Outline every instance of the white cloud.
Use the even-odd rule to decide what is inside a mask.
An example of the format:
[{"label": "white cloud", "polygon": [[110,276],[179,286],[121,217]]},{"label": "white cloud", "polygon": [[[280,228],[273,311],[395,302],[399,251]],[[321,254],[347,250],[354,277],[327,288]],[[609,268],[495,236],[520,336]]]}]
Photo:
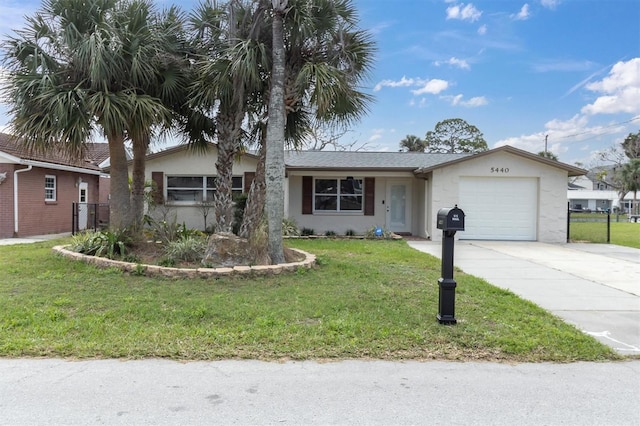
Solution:
[{"label": "white cloud", "polygon": [[425,83],[425,80],[420,79],[408,78],[407,79],[404,75],[400,80],[396,81],[392,80],[383,80],[375,85],[373,91],[380,91],[384,87],[405,87],[418,86]]},{"label": "white cloud", "polygon": [[449,87],[449,83],[447,81],[439,79],[432,79],[425,83],[421,88],[416,90],[412,90],[413,95],[434,94],[438,94],[445,90]]},{"label": "white cloud", "polygon": [[447,64],[456,67],[463,69],[470,69],[470,67],[467,61],[453,57],[452,56],[449,60],[441,62],[442,61],[436,61],[433,65],[439,66],[443,64]]},{"label": "white cloud", "polygon": [[581,112],[592,115],[599,114],[630,113],[635,114],[640,113],[640,58],[635,58],[625,62],[619,62],[614,65],[607,76],[600,81],[590,83],[585,86],[588,90],[601,94],[594,102],[583,107]]},{"label": "white cloud", "polygon": [[511,18],[517,20],[527,20],[530,16],[529,5],[525,3],[517,14],[513,14],[512,13]]},{"label": "white cloud", "polygon": [[482,12],[476,9],[474,5],[470,3],[466,5],[463,3],[448,7],[446,11],[447,15],[447,19],[456,19],[465,21],[474,22],[478,20],[481,16]]},{"label": "white cloud", "polygon": [[450,101],[452,106],[461,106],[465,107],[472,108],[483,106],[488,104],[488,100],[484,96],[471,98],[468,100],[464,100],[464,95],[460,94],[453,96],[444,96],[440,98]]},{"label": "white cloud", "polygon": [[540,0],[541,5],[546,8],[554,10],[552,9],[554,9],[560,4],[561,0]]},{"label": "white cloud", "polygon": [[486,34],[488,29],[487,26],[488,25],[483,25],[479,27],[477,33],[480,35],[484,35]]}]

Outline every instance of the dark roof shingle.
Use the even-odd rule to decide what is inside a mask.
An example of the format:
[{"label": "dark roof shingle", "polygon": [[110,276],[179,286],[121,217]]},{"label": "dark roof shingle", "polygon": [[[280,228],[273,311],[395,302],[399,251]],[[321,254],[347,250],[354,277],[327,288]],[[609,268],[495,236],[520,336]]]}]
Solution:
[{"label": "dark roof shingle", "polygon": [[35,152],[31,151],[24,146],[13,136],[5,133],[0,133],[0,151],[23,160],[29,160],[88,169],[97,171],[100,170],[99,165],[109,157],[109,148],[107,143],[89,143],[85,144],[84,150],[82,158],[73,158],[67,154],[58,150],[51,150],[45,153]]}]

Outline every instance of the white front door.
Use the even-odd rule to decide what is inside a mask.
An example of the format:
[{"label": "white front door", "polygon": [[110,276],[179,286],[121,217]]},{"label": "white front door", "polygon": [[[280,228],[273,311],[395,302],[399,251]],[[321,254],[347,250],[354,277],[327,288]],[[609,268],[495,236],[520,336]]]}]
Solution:
[{"label": "white front door", "polygon": [[411,232],[411,182],[407,180],[390,180],[387,182],[386,193],[386,227],[390,232],[404,233]]},{"label": "white front door", "polygon": [[83,230],[87,229],[88,219],[88,203],[87,205],[88,197],[88,183],[86,182],[79,183],[78,214],[78,230]]}]

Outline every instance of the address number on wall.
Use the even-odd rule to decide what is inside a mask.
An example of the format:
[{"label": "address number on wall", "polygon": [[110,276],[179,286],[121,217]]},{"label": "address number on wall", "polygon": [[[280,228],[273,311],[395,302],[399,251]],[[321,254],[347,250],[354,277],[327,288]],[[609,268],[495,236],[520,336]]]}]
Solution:
[{"label": "address number on wall", "polygon": [[491,167],[490,170],[491,173],[509,173],[509,168],[501,167]]}]

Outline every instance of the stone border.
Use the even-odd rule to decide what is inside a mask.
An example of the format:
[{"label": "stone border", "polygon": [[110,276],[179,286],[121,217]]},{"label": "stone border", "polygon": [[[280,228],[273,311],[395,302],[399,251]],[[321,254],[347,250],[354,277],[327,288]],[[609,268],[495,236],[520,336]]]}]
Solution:
[{"label": "stone border", "polygon": [[64,246],[56,246],[51,249],[66,258],[87,263],[100,268],[117,268],[125,272],[139,274],[146,276],[174,278],[176,279],[183,278],[193,279],[198,278],[218,278],[234,276],[278,275],[284,272],[294,272],[299,269],[310,269],[316,265],[316,256],[298,249],[289,249],[305,256],[303,261],[273,265],[240,266],[213,268],[178,268],[119,261],[101,257],[91,256],[69,250]]}]

